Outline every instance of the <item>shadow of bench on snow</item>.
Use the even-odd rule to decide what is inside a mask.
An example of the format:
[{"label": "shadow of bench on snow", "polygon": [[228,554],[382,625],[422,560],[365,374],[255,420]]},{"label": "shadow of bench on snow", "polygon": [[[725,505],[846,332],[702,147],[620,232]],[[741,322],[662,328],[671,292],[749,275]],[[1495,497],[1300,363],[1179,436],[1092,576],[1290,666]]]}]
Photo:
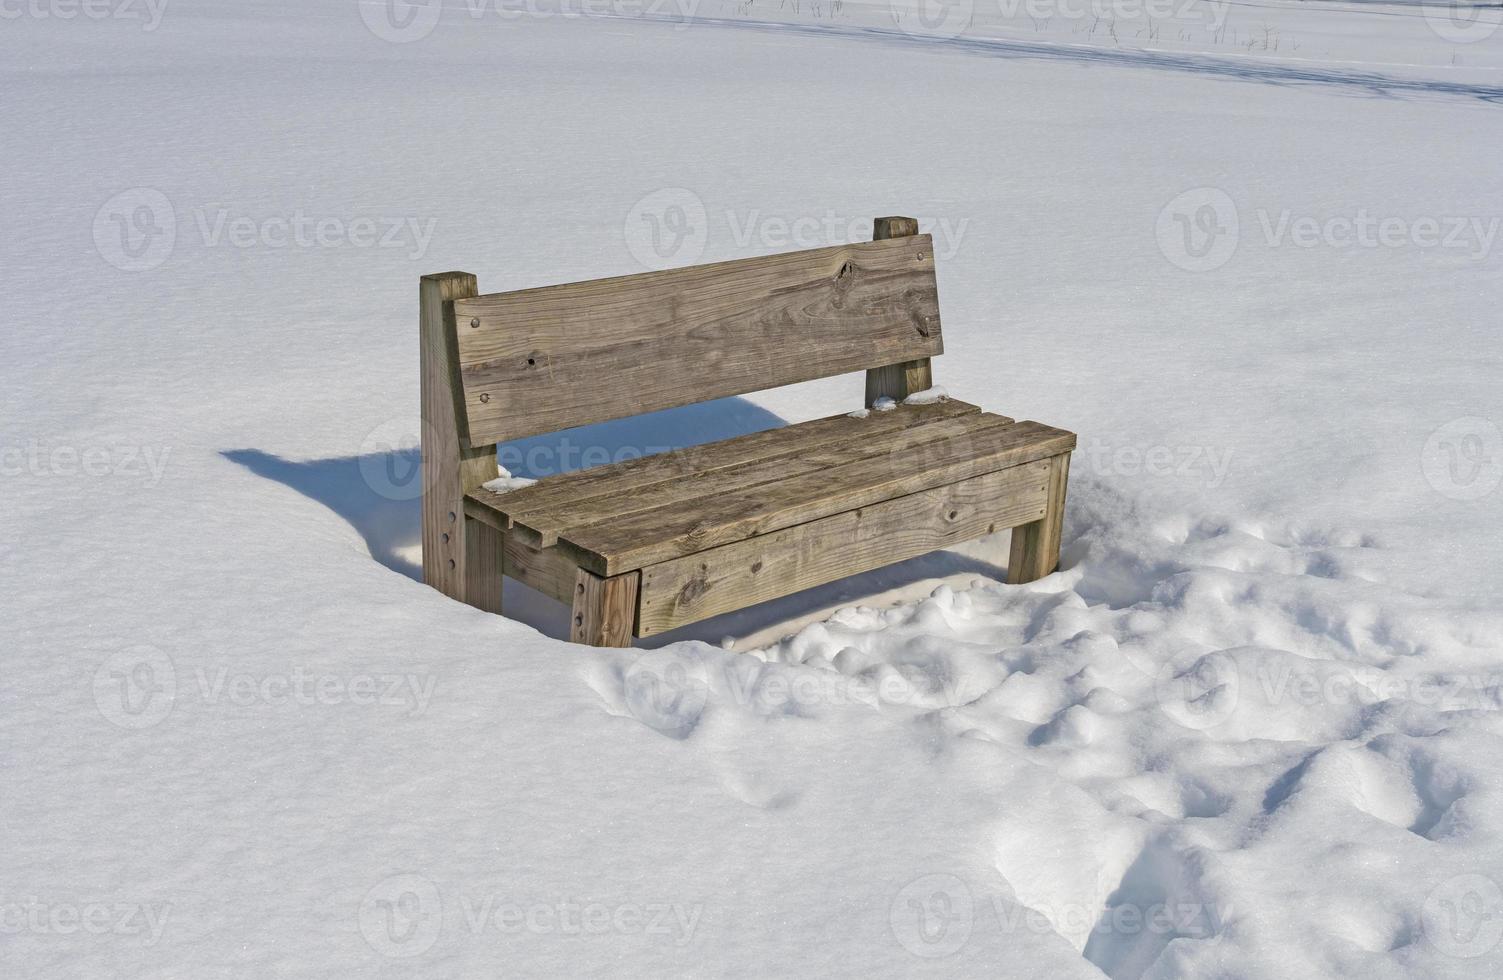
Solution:
[{"label": "shadow of bench on snow", "polygon": [[[415,422],[411,433],[385,432],[406,447],[342,457],[303,461],[289,460],[258,449],[224,450],[220,455],[261,477],[280,483],[326,506],[360,532],[376,562],[421,582],[420,500],[422,483]],[[498,462],[514,475],[537,478],[730,438],[787,424],[781,418],[741,398],[727,398],[504,443],[497,448]],[[988,562],[948,551],[916,558],[636,642],[641,647],[655,647],[682,639],[716,640],[725,635],[744,636],[833,605],[858,603],[861,598],[929,579],[965,573],[1001,580],[1005,570]],[[564,606],[508,578],[502,600],[507,615],[558,639],[568,636],[569,612]]]}]

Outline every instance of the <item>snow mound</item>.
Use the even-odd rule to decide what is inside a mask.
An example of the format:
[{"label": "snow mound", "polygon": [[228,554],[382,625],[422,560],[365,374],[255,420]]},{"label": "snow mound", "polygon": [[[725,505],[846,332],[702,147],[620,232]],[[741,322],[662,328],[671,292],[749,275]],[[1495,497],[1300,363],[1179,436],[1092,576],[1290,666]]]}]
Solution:
[{"label": "snow mound", "polygon": [[[1054,937],[1111,977],[1211,976],[1232,962],[1241,976],[1325,975],[1462,965],[1441,954],[1462,941],[1442,930],[1438,902],[1462,899],[1478,860],[1497,862],[1503,825],[1498,737],[1503,733],[1503,680],[1495,670],[1499,615],[1395,590],[1360,575],[1363,538],[1332,529],[1265,528],[1255,535],[1229,521],[1199,520],[1183,533],[1089,484],[1079,489],[1063,570],[1030,586],[940,587],[919,603],[891,608],[851,606],[768,647],[735,653],[682,643],[639,657],[602,653],[601,662],[627,666],[607,692],[608,707],[709,755],[734,757],[745,744],[786,736],[817,744],[862,715],[905,736],[919,755],[945,772],[954,792],[990,802],[969,830],[991,860],[921,886],[972,902],[972,944],[983,929],[1000,941],[1024,933]],[[726,791],[762,806],[790,806],[809,792],[809,776],[792,756],[748,773],[726,774]],[[672,710],[643,713],[630,675],[644,670]]]},{"label": "snow mound", "polygon": [[908,395],[902,402],[906,405],[916,405],[927,404],[945,400],[949,397],[945,388],[941,386],[933,386],[927,389]]},{"label": "snow mound", "polygon": [[484,488],[496,493],[504,493],[536,484],[537,479],[515,476],[510,473],[506,467],[498,465],[498,477],[483,484]]}]

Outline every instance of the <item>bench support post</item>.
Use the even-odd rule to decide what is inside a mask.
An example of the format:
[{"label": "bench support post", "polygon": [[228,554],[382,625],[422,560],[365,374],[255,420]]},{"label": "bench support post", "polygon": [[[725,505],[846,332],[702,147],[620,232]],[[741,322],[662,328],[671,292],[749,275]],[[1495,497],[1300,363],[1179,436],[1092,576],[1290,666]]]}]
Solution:
[{"label": "bench support post", "polygon": [[463,418],[453,300],[479,295],[476,276],[460,271],[422,277],[420,284],[420,354],[422,502],[421,515],[423,582],[451,597],[490,612],[501,613],[502,532],[465,516],[464,493],[497,476],[495,446],[471,448],[459,420]]},{"label": "bench support post", "polygon": [[605,647],[630,647],[634,630],[639,592],[640,572],[633,571],[610,577],[601,577],[581,567],[577,573],[571,623],[571,638],[573,642]]},{"label": "bench support post", "polygon": [[[900,403],[910,395],[932,387],[932,371],[930,358],[924,358],[868,369],[866,376],[865,404],[869,409],[879,398],[888,397]],[[879,240],[919,235],[918,221],[913,218],[893,216],[875,218],[873,240]]]},{"label": "bench support post", "polygon": [[1058,567],[1070,455],[1066,453],[1051,458],[1045,517],[1012,529],[1007,583],[1020,584],[1033,581],[1052,573]]}]

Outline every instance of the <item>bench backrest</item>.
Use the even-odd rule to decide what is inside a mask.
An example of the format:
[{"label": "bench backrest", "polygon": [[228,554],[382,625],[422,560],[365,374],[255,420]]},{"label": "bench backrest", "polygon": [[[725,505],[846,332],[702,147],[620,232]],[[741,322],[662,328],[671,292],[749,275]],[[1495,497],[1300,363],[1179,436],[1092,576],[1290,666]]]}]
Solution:
[{"label": "bench backrest", "polygon": [[459,368],[458,435],[475,447],[818,378],[916,361],[943,353],[931,236],[911,234],[903,237],[598,280],[455,299],[452,322]]}]

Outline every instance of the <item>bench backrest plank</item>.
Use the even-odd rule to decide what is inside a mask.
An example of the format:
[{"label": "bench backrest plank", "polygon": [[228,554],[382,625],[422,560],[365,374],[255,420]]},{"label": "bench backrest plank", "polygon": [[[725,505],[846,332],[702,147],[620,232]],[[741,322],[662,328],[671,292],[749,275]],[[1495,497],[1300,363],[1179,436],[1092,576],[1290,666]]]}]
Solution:
[{"label": "bench backrest plank", "polygon": [[937,355],[943,351],[932,245],[929,235],[912,236],[461,299],[453,305],[464,413],[459,422],[469,446],[478,446]]}]

